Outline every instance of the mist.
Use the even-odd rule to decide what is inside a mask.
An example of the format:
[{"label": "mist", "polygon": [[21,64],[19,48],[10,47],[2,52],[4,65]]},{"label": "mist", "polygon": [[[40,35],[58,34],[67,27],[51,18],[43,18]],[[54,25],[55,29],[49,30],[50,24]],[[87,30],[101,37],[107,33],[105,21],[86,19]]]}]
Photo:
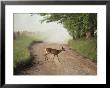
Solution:
[{"label": "mist", "polygon": [[39,33],[39,35],[45,37],[43,41],[45,42],[56,43],[61,43],[66,44],[71,37],[68,33],[66,29],[64,28],[62,24],[58,24],[55,22],[45,23],[44,21],[41,25],[41,19],[42,21],[43,17],[37,14],[31,16],[30,14],[21,14],[17,13],[19,14],[14,14],[14,31],[25,31],[32,32],[36,33],[36,37]]}]

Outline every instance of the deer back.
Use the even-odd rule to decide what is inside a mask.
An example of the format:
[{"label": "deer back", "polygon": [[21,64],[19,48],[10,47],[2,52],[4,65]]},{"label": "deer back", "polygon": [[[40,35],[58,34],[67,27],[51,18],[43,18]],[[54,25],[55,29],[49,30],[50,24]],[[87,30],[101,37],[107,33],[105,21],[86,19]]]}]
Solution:
[{"label": "deer back", "polygon": [[46,51],[49,53],[56,55],[57,55],[63,50],[59,50],[50,48],[46,48]]}]

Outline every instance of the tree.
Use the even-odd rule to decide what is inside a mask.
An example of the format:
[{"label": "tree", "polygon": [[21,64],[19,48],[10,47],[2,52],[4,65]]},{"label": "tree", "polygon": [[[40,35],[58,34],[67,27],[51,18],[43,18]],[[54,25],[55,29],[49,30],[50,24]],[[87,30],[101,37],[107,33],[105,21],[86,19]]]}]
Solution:
[{"label": "tree", "polygon": [[80,38],[85,36],[86,38],[86,33],[89,32],[90,32],[90,33],[93,38],[94,34],[94,31],[97,30],[97,14],[93,13],[42,13],[39,15],[44,16],[44,18],[41,22],[41,23],[45,21],[45,22],[49,23],[47,22],[51,22],[56,21],[58,23],[64,24],[63,25],[67,30],[69,33],[73,38],[74,39]]}]

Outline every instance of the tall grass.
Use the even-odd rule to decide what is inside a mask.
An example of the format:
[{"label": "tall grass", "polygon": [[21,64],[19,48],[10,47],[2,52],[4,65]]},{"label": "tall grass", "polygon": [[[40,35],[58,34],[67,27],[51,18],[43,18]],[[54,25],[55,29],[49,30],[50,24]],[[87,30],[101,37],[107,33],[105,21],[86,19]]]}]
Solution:
[{"label": "tall grass", "polygon": [[30,62],[30,54],[28,48],[28,47],[33,40],[36,40],[36,38],[32,36],[22,35],[20,35],[17,39],[13,41],[13,59],[14,69],[16,69],[19,65],[23,65],[23,66]]},{"label": "tall grass", "polygon": [[96,49],[97,45],[97,41],[96,38],[87,39],[81,38],[83,39],[73,40],[69,40],[68,44],[70,47],[74,49],[82,55],[89,58],[94,61],[96,62],[97,60],[97,47]]}]

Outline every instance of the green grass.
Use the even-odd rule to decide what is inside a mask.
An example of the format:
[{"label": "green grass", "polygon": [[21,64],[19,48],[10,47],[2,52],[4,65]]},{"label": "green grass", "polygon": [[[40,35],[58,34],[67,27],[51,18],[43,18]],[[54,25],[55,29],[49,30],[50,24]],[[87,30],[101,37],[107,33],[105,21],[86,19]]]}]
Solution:
[{"label": "green grass", "polygon": [[13,53],[13,57],[14,61],[13,59],[14,69],[16,69],[19,65],[23,65],[23,66],[27,64],[28,62],[29,64],[30,58],[30,54],[28,50],[28,47],[33,40],[37,40],[36,39],[34,36],[30,36],[22,35],[20,36],[15,40],[14,41],[13,45],[14,44],[13,48],[14,46],[13,50],[14,52]]},{"label": "green grass", "polygon": [[96,62],[97,60],[97,47],[96,49],[97,45],[97,40],[95,38],[87,39],[89,40],[85,39],[81,38],[83,39],[73,40],[69,40],[68,44],[70,47],[74,49],[82,55],[91,59]]}]

